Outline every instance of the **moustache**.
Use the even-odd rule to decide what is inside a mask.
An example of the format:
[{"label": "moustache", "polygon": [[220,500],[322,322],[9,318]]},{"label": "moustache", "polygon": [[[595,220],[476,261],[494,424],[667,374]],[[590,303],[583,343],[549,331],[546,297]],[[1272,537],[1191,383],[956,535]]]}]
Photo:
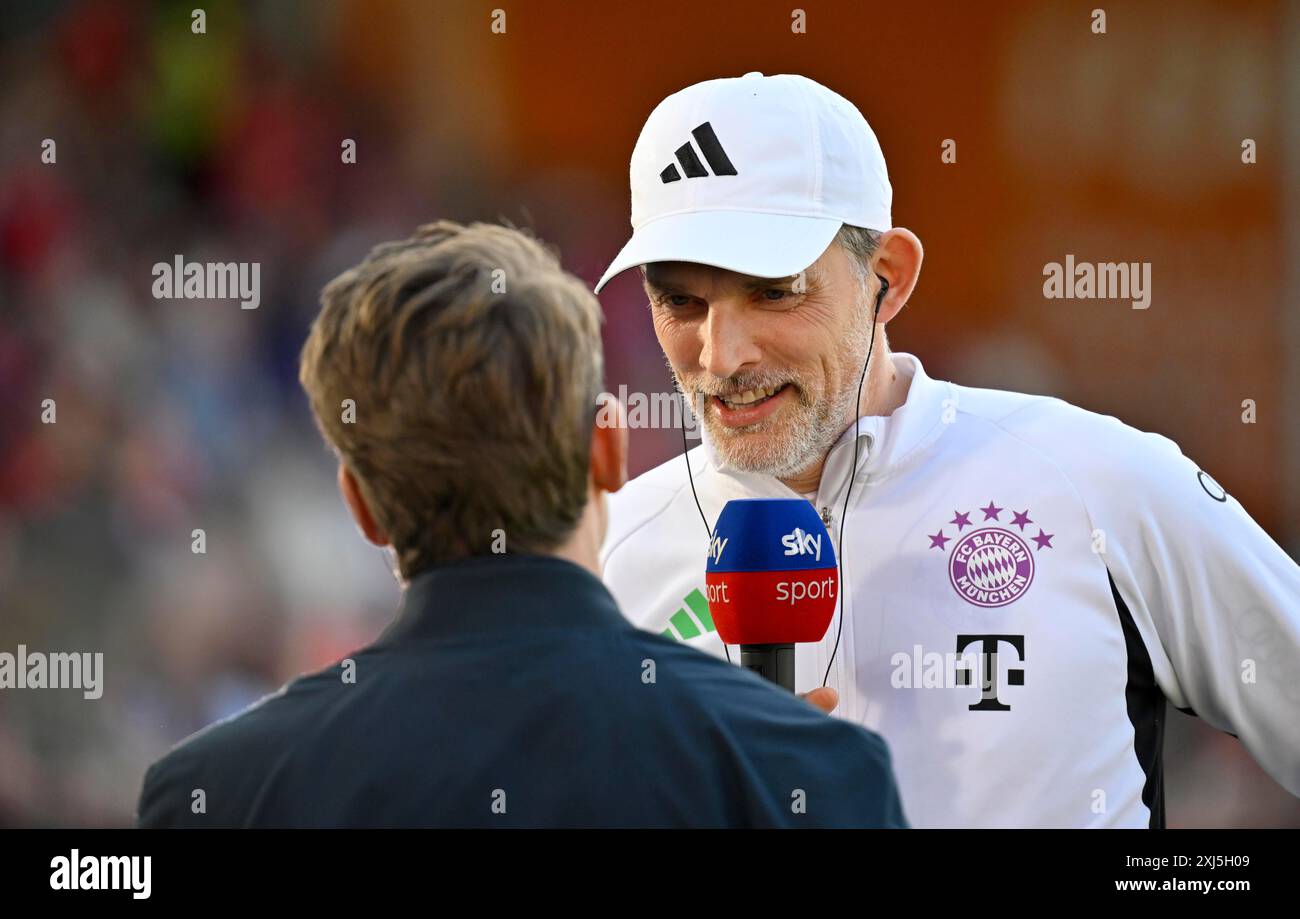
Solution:
[{"label": "moustache", "polygon": [[693,395],[724,398],[732,397],[750,390],[769,389],[775,390],[787,385],[793,387],[798,395],[802,395],[804,389],[798,382],[788,375],[758,375],[742,377],[733,377],[722,380],[707,380],[694,381],[686,379],[680,381],[681,385]]}]

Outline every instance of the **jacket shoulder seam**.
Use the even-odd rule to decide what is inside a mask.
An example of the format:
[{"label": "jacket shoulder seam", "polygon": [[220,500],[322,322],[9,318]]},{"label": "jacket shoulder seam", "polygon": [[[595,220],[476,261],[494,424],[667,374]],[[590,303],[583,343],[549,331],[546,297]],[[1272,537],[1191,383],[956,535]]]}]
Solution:
[{"label": "jacket shoulder seam", "polygon": [[[1008,419],[1021,412],[1040,403],[1036,401],[1018,407],[996,419],[972,412],[958,409],[961,413],[977,419],[991,426],[1004,436],[1024,446],[1049,463],[1062,476],[1082,508],[1090,525],[1095,529],[1096,525],[1091,506],[1079,488],[1074,478],[1054,456],[1040,446],[1008,429],[1004,424]],[[1050,401],[1052,397],[1038,397],[1045,401]]]}]

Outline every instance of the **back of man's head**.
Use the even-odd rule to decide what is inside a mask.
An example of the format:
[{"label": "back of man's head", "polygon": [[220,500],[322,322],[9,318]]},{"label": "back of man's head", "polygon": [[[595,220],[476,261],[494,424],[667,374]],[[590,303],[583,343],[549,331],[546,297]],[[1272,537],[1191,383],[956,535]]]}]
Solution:
[{"label": "back of man's head", "polygon": [[322,293],[322,308],[302,352],[300,377],[323,435],[356,479],[371,513],[396,550],[400,573],[407,579],[436,564],[489,552],[504,539],[509,551],[544,552],[559,545],[578,523],[588,498],[591,437],[603,375],[599,305],[580,280],[564,272],[553,254],[528,233],[502,226],[442,221],[421,227],[411,239],[376,246],[363,263],[334,279]]}]

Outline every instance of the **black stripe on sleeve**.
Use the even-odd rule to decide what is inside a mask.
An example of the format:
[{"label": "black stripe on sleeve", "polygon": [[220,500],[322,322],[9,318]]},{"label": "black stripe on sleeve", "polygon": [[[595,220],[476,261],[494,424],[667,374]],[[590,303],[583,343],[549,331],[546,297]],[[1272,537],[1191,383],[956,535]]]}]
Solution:
[{"label": "black stripe on sleeve", "polygon": [[1139,763],[1146,777],[1142,794],[1142,801],[1150,810],[1150,829],[1162,829],[1166,827],[1163,780],[1163,749],[1166,699],[1155,679],[1150,657],[1129,609],[1120,594],[1113,578],[1108,571],[1109,582],[1125,640],[1128,664],[1126,695],[1127,712],[1134,729],[1134,744]]}]

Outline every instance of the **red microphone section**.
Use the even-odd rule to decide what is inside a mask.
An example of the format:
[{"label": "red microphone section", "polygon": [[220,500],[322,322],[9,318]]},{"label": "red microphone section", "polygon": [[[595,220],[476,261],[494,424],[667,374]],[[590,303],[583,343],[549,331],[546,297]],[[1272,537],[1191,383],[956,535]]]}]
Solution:
[{"label": "red microphone section", "polygon": [[706,574],[707,595],[710,614],[721,639],[728,644],[775,644],[817,642],[823,638],[833,617],[838,597],[838,571],[833,567],[798,571],[724,572]]},{"label": "red microphone section", "polygon": [[838,599],[838,570],[830,536],[813,506],[807,500],[793,499],[739,499],[728,502],[719,517],[711,545],[706,572],[707,597],[711,616],[721,638],[726,644],[753,645],[784,644],[821,641],[832,619]]}]

